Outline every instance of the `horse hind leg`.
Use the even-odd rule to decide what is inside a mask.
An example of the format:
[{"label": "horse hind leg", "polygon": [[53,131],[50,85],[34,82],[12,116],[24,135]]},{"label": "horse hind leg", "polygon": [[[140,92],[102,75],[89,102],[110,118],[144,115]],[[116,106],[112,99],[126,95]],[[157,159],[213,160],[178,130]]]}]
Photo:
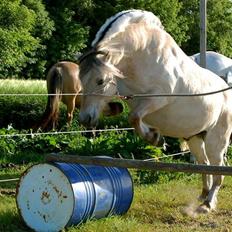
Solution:
[{"label": "horse hind leg", "polygon": [[[207,135],[205,139],[205,145],[210,164],[213,165],[223,166],[225,165],[224,160],[224,156],[226,151],[229,144],[229,140],[231,132],[230,130],[226,130],[222,128],[216,128],[211,131],[207,133]],[[211,210],[216,209],[217,201],[217,196],[220,188],[223,182],[224,176],[220,175],[213,175],[213,181],[212,186],[203,205],[198,209],[201,211],[206,211],[206,212]]]},{"label": "horse hind leg", "polygon": [[50,119],[52,130],[54,130],[58,125],[58,120],[59,110],[57,109],[56,108],[51,117],[51,121]]},{"label": "horse hind leg", "polygon": [[[187,143],[191,152],[196,158],[198,164],[200,164],[209,165],[209,161],[206,153],[205,144],[203,137],[201,135],[197,135],[192,137],[187,141]],[[212,185],[212,176],[210,175],[203,174],[202,177],[202,181],[203,185],[202,192],[198,199],[202,201],[204,201],[207,197],[209,192]]]}]

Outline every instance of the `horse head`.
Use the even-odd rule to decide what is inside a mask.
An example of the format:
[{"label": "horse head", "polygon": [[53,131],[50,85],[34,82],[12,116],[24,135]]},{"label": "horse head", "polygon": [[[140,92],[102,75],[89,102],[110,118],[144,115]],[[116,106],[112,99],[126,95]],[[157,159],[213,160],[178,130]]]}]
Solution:
[{"label": "horse head", "polygon": [[79,76],[82,84],[83,96],[82,94],[80,113],[79,115],[80,123],[86,126],[91,127],[96,127],[99,117],[102,111],[106,115],[114,115],[120,113],[123,109],[121,103],[113,102],[109,102],[112,100],[113,96],[117,94],[117,89],[116,76],[122,76],[118,69],[111,65],[108,59],[108,53],[104,51],[97,48],[94,48],[82,55],[79,59],[79,63],[80,71]]},{"label": "horse head", "polygon": [[[82,124],[89,126],[95,126],[98,120],[101,111],[117,92],[117,86],[118,80],[125,77],[119,70],[119,69],[124,72],[124,69],[119,67],[121,65],[125,65],[122,61],[123,57],[129,57],[133,56],[130,52],[132,48],[141,49],[150,43],[150,38],[139,31],[139,28],[155,28],[164,29],[159,19],[150,12],[146,12],[139,10],[133,10],[122,11],[106,20],[105,24],[103,24],[92,43],[92,49],[84,54],[79,58],[80,74],[79,74],[83,89],[83,94],[81,107],[79,117]],[[108,106],[109,109],[115,108],[111,111],[117,112],[122,107],[114,103]],[[138,23],[140,27],[136,26]]]}]

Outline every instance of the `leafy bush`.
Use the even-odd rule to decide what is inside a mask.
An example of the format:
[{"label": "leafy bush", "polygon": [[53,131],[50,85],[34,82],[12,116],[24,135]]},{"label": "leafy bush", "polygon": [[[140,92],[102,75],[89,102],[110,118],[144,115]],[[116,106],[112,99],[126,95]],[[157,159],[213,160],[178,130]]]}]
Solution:
[{"label": "leafy bush", "polygon": [[29,76],[29,70],[33,70],[33,74],[37,73],[37,78],[44,70],[44,64],[43,62],[45,53],[44,52],[46,48],[44,42],[51,37],[51,32],[53,29],[53,23],[48,17],[48,15],[41,0],[24,0],[26,1],[17,0],[13,1],[1,0],[0,3],[0,72],[0,78],[17,77],[20,73],[24,72],[24,77]]},{"label": "leafy bush", "polygon": [[[207,49],[210,50],[216,51],[225,55],[232,58],[231,40],[232,32],[231,33],[232,15],[232,10],[231,12],[232,5],[232,1],[228,0],[208,0],[207,3]],[[187,20],[186,25],[188,28],[188,33],[189,39],[181,45],[182,47],[187,54],[191,55],[195,53],[199,52],[200,42],[200,27],[199,29],[200,21],[200,4],[199,0],[190,0],[192,1],[181,0],[182,7],[180,13],[181,15],[185,16],[186,20]]]}]

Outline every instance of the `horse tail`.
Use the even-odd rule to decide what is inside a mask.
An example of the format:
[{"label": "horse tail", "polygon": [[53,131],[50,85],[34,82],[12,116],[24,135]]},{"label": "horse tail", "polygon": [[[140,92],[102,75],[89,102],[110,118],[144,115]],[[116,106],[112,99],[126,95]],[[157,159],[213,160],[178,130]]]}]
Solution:
[{"label": "horse tail", "polygon": [[62,78],[61,67],[55,66],[49,72],[47,76],[47,87],[48,95],[49,93],[46,108],[44,113],[39,127],[42,129],[54,129],[57,125],[59,113],[59,103],[62,97],[63,82]]}]

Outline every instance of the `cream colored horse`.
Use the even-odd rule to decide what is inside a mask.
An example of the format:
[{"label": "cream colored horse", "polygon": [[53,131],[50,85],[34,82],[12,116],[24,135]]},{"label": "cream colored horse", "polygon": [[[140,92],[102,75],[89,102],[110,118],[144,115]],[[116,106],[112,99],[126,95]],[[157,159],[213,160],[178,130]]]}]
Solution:
[{"label": "cream colored horse", "polygon": [[[200,67],[180,49],[174,40],[163,28],[159,19],[150,12],[135,10],[121,12],[107,20],[98,32],[92,44],[92,49],[80,58],[80,77],[84,92],[79,116],[82,124],[95,127],[102,107],[109,101],[110,97],[101,95],[112,95],[117,87],[120,95],[149,94],[192,94],[209,92],[229,87],[222,79],[210,71]],[[153,144],[157,142],[159,133],[164,136],[168,136],[187,139],[188,144],[199,164],[224,165],[223,157],[226,152],[232,130],[232,97],[231,90],[212,95],[189,97],[135,97],[127,101],[131,109],[129,117],[130,123],[141,137]],[[197,208],[197,212],[208,212],[216,207],[218,192],[223,180],[223,176],[209,176],[203,175],[203,188],[201,196],[203,203]]]},{"label": "cream colored horse", "polygon": [[[228,83],[228,81],[232,82],[230,81],[232,80],[228,80],[228,77],[232,71],[232,59],[221,54],[213,51],[207,51],[206,54],[206,68],[221,77]],[[200,64],[200,53],[198,53],[191,56],[190,56],[199,66]]]}]

